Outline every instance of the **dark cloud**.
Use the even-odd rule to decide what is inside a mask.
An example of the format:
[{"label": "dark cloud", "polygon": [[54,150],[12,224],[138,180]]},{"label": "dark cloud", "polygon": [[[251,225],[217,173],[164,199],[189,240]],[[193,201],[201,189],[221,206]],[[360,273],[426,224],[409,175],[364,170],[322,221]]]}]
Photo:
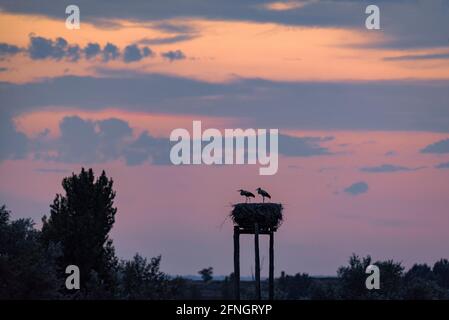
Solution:
[{"label": "dark cloud", "polygon": [[57,142],[57,155],[48,157],[51,160],[59,161],[69,163],[81,162],[86,163],[94,162],[97,158],[99,139],[98,134],[95,129],[95,124],[91,121],[87,121],[75,116],[65,117],[60,124],[60,129],[61,135]]},{"label": "dark cloud", "polygon": [[166,33],[187,34],[194,34],[199,32],[199,31],[196,26],[192,24],[176,22],[172,21],[158,21],[160,22],[155,22],[151,24],[151,28],[159,30]]},{"label": "dark cloud", "polygon": [[82,50],[77,44],[69,44],[63,37],[59,37],[54,40],[32,35],[30,38],[30,43],[26,51],[31,59],[35,60],[50,59],[58,60],[65,59],[69,61],[75,62],[79,60],[83,51],[86,58],[89,59],[95,56],[99,53],[99,45],[90,43]]},{"label": "dark cloud", "polygon": [[29,143],[28,138],[22,133],[17,131],[15,126],[10,119],[5,117],[1,113],[0,118],[0,161],[8,159],[23,159],[27,155]]},{"label": "dark cloud", "polygon": [[101,52],[101,48],[99,44],[97,43],[88,43],[84,49],[83,49],[86,59],[90,59],[96,57]]},{"label": "dark cloud", "polygon": [[66,52],[66,56],[70,61],[75,62],[79,60],[81,56],[81,50],[79,46],[77,45],[69,45],[67,48]]},{"label": "dark cloud", "polygon": [[64,117],[60,124],[60,136],[55,140],[43,140],[36,138],[37,146],[34,150],[38,158],[67,163],[98,163],[121,158],[124,146],[127,142],[127,140],[132,138],[132,131],[127,122],[115,118],[98,121],[85,120],[77,116]]},{"label": "dark cloud", "polygon": [[410,55],[405,55],[399,56],[387,57],[383,58],[383,60],[388,61],[403,61],[422,60],[426,60],[445,59],[449,59],[449,53],[441,53],[439,54],[430,54]]},{"label": "dark cloud", "polygon": [[176,50],[174,51],[170,51],[164,52],[161,54],[162,56],[163,57],[171,62],[177,60],[182,60],[186,58],[185,54],[180,50]]},{"label": "dark cloud", "polygon": [[[180,114],[234,117],[248,121],[248,127],[313,130],[391,130],[414,131],[449,132],[449,110],[446,105],[449,100],[449,81],[391,81],[354,83],[350,82],[281,82],[241,78],[224,83],[215,83],[161,74],[141,74],[125,70],[112,70],[98,69],[99,77],[66,76],[47,79],[37,82],[19,84],[0,82],[0,97],[4,112],[16,114],[32,109],[47,106],[75,107],[86,110],[97,110],[117,105],[127,110]],[[73,95],[73,87],[84,94]],[[206,99],[212,95],[215,99]]]},{"label": "dark cloud", "polygon": [[420,167],[412,168],[401,166],[389,164],[383,164],[379,166],[367,167],[362,167],[359,171],[370,173],[388,173],[399,172],[416,171],[424,168],[425,167]]},{"label": "dark cloud", "polygon": [[113,118],[96,122],[98,129],[97,134],[99,142],[99,149],[98,151],[100,154],[97,160],[104,161],[112,159],[119,159],[122,155],[123,149],[127,142],[132,139],[132,130],[128,123],[120,119]]},{"label": "dark cloud", "polygon": [[[269,22],[291,25],[332,26],[355,26],[363,22],[365,17],[364,12],[366,5],[357,1],[314,1],[304,7],[297,10],[283,11],[274,11],[265,9],[264,5],[274,2],[273,0],[230,0],[226,1],[216,0],[205,1],[197,0],[181,0],[153,2],[142,0],[126,4],[118,0],[100,0],[94,2],[86,0],[78,0],[77,5],[84,9],[83,18],[87,21],[94,21],[108,19],[130,19],[144,22],[151,21],[171,20],[175,18],[203,18],[217,20],[241,20],[246,21]],[[64,4],[49,0],[40,5],[30,3],[19,5],[21,1],[13,0],[2,0],[0,7],[6,11],[33,14],[40,14],[55,17],[60,17],[60,12],[64,12]],[[164,21],[158,24],[161,29],[171,32],[178,30],[183,26]]]},{"label": "dark cloud", "polygon": [[106,18],[98,17],[94,19],[95,21],[94,23],[96,28],[108,30],[118,30],[124,28],[126,28],[126,25],[123,24],[122,21],[113,21],[109,18]]},{"label": "dark cloud", "polygon": [[145,46],[145,47],[142,48],[142,55],[145,57],[150,57],[154,56],[154,52],[149,48]]},{"label": "dark cloud", "polygon": [[385,156],[390,157],[396,156],[398,153],[396,151],[392,150],[391,150],[387,152],[386,151]]},{"label": "dark cloud", "polygon": [[126,147],[125,151],[124,156],[128,165],[138,165],[146,161],[149,161],[154,164],[171,164],[169,155],[171,146],[169,140],[164,138],[157,138],[150,136],[148,132],[144,132],[133,142]]},{"label": "dark cloud", "polygon": [[86,120],[76,116],[64,117],[60,124],[60,129],[61,135],[56,140],[44,141],[35,141],[37,146],[34,150],[38,158],[46,160],[68,163],[103,163],[103,162],[123,159],[129,165],[137,165],[147,161],[156,164],[169,164],[169,140],[164,138],[155,138],[151,136],[146,132],[142,133],[138,138],[133,138],[133,131],[127,122],[120,119],[113,118],[99,121]]},{"label": "dark cloud", "polygon": [[8,68],[4,67],[0,67],[0,72],[5,72],[9,70]]},{"label": "dark cloud", "polygon": [[104,139],[109,140],[118,140],[132,135],[132,130],[127,122],[120,119],[112,118],[104,120],[98,122],[99,132],[99,136]]},{"label": "dark cloud", "polygon": [[[14,55],[22,51],[27,52],[30,58],[34,60],[51,59],[57,60],[66,59],[72,62],[77,62],[83,54],[85,59],[89,60],[101,56],[103,63],[120,58],[120,49],[115,45],[109,42],[102,49],[99,43],[88,43],[82,50],[78,44],[69,44],[64,38],[59,37],[54,40],[38,36],[31,35],[29,44],[26,49],[17,47],[17,46],[5,43],[0,43],[0,58],[7,56]],[[125,62],[129,62],[138,61],[146,57],[151,57],[155,55],[153,51],[147,46],[140,48],[136,45],[129,45],[125,49],[123,58]]]},{"label": "dark cloud", "polygon": [[19,47],[18,46],[5,43],[0,43],[0,58],[2,57],[14,55],[19,53],[22,49]]},{"label": "dark cloud", "polygon": [[170,44],[186,41],[193,39],[197,37],[197,35],[185,34],[180,34],[182,35],[169,36],[165,37],[149,38],[144,38],[140,40],[139,39],[139,44],[149,45],[153,45]]},{"label": "dark cloud", "polygon": [[332,154],[328,149],[319,145],[319,143],[329,141],[333,139],[333,137],[297,137],[279,134],[279,153],[283,155],[297,157],[305,157],[323,155],[328,155]]},{"label": "dark cloud", "polygon": [[[373,43],[372,46],[397,48],[447,47],[448,43],[449,15],[449,2],[439,0],[420,1],[388,0],[374,0],[370,2],[350,0],[326,0],[305,2],[305,6],[292,10],[280,11],[268,10],[266,5],[276,1],[270,0],[230,0],[226,1],[218,0],[181,0],[150,2],[145,0],[138,0],[131,3],[117,0],[78,0],[77,5],[83,8],[83,21],[92,22],[101,26],[108,25],[116,27],[120,27],[113,19],[139,21],[143,23],[158,21],[159,26],[150,23],[151,28],[159,27],[167,32],[182,32],[184,26],[165,21],[173,20],[177,18],[187,19],[192,18],[219,20],[264,22],[298,26],[339,27],[346,27],[366,32],[365,25],[366,14],[365,9],[368,4],[377,4],[381,11],[381,24],[382,32],[388,35],[388,40]],[[32,3],[16,0],[1,0],[0,7],[5,11],[18,13],[46,15],[60,20],[61,14],[65,9],[66,3],[55,0],[41,1]]]},{"label": "dark cloud", "polygon": [[449,169],[449,162],[445,162],[447,163],[441,163],[435,166],[435,168],[440,169]]},{"label": "dark cloud", "polygon": [[129,62],[138,61],[142,59],[142,54],[138,46],[136,45],[130,45],[126,47],[125,46],[124,55],[124,60],[125,62]]},{"label": "dark cloud", "polygon": [[115,45],[111,43],[108,42],[104,47],[103,50],[103,61],[106,62],[117,59],[120,55],[119,48]]},{"label": "dark cloud", "polygon": [[[156,164],[169,164],[169,154],[171,145],[168,139],[153,137],[148,132],[144,132],[137,138],[133,138],[133,130],[126,121],[114,118],[98,121],[85,120],[77,116],[67,116],[60,122],[60,136],[55,140],[48,139],[48,129],[32,141],[34,151],[36,158],[67,163],[96,163],[120,159],[124,159],[128,165],[137,165],[147,161]],[[281,155],[303,157],[326,155],[331,154],[327,148],[321,147],[320,143],[332,140],[332,137],[298,137],[279,135],[279,151]],[[14,152],[8,152],[9,155],[24,157],[30,151],[25,148],[28,142],[24,135],[16,132],[11,126],[2,126],[2,137],[6,137],[11,142],[10,147],[15,147]]]},{"label": "dark cloud", "polygon": [[351,195],[356,196],[367,192],[369,188],[367,183],[365,182],[357,182],[350,185],[350,186],[344,189],[344,193],[345,192]]},{"label": "dark cloud", "polygon": [[138,45],[134,44],[135,45],[128,45],[124,50],[124,61],[127,63],[138,61],[145,57],[152,56],[153,52],[147,47],[140,48]]},{"label": "dark cloud", "polygon": [[[231,92],[235,90],[221,85],[163,75],[156,75],[136,77],[121,71],[114,76],[101,78],[69,76],[58,78],[48,79],[41,82],[36,82],[25,84],[0,83],[0,99],[5,105],[4,111],[8,111],[15,114],[31,108],[48,105],[73,106],[90,110],[100,109],[111,105],[122,105],[124,109],[144,110],[151,111],[143,106],[150,106],[154,103],[158,104],[173,97],[200,97],[204,95]],[[175,106],[171,109],[162,108],[157,110],[168,112],[175,112],[190,108],[186,104]],[[84,94],[73,95],[73,87]]]},{"label": "dark cloud", "polygon": [[28,47],[28,52],[31,59],[36,60],[46,59],[48,58],[58,60],[62,59],[66,56],[68,43],[64,38],[59,37],[54,40],[48,39],[38,36],[30,36],[30,43]]},{"label": "dark cloud", "polygon": [[162,21],[160,22],[154,22],[150,24],[150,28],[159,30],[165,33],[169,33],[170,35],[160,37],[152,38],[144,38],[137,43],[145,45],[152,45],[171,44],[179,42],[186,41],[193,39],[199,36],[200,31],[197,27],[192,24],[183,23],[168,21]]},{"label": "dark cloud", "polygon": [[419,151],[422,153],[432,153],[436,154],[449,153],[449,138],[434,143],[427,146]]}]

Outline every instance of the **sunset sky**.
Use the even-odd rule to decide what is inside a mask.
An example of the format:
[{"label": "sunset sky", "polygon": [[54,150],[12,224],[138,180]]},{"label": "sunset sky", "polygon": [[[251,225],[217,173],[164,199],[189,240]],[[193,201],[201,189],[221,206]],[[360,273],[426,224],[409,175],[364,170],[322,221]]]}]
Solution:
[{"label": "sunset sky", "polygon": [[[352,253],[400,261],[407,267],[414,263],[432,263],[448,254],[449,232],[449,0],[350,1],[313,0],[295,1],[180,0],[162,1],[40,1],[0,0],[0,203],[11,209],[13,218],[31,217],[39,225],[56,193],[62,192],[61,178],[91,166],[98,175],[103,169],[115,181],[117,214],[112,236],[119,257],[128,258],[137,252],[148,257],[162,254],[162,269],[169,274],[195,274],[204,267],[212,266],[216,275],[232,273],[232,224],[228,217],[232,204],[243,200],[236,190],[263,188],[285,206],[285,221],[275,236],[276,272],[305,272],[315,275],[333,275]],[[177,128],[192,130],[192,120],[201,120],[204,128],[275,128],[280,130],[278,174],[260,177],[257,165],[211,166],[173,166],[168,156],[170,131]],[[252,237],[243,237],[241,275],[250,275],[253,268]],[[65,7],[77,3],[81,13],[81,29],[72,31],[65,27]],[[380,9],[380,30],[365,29],[366,5],[375,3]],[[267,239],[263,239],[261,257],[263,274],[268,274]]]}]

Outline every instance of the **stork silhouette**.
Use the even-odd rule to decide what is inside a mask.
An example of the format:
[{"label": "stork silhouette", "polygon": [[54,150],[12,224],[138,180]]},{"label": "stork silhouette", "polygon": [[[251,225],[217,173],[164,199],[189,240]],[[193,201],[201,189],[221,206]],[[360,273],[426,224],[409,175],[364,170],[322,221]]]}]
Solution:
[{"label": "stork silhouette", "polygon": [[236,190],[241,193],[240,194],[241,196],[245,196],[246,198],[246,202],[244,203],[247,203],[250,198],[255,198],[255,195],[252,193],[248,191],[242,189],[238,189],[240,190]]},{"label": "stork silhouette", "polygon": [[271,199],[271,197],[269,193],[259,187],[259,188],[256,189],[259,195],[261,195],[263,198],[263,203],[266,196],[268,198]]}]

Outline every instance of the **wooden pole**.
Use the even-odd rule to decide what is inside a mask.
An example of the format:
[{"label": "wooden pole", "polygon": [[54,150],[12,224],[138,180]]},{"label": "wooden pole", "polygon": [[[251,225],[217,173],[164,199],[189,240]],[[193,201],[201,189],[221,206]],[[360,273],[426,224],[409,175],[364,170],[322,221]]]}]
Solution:
[{"label": "wooden pole", "polygon": [[274,233],[272,230],[269,235],[270,236],[269,251],[269,300],[273,300],[274,298]]},{"label": "wooden pole", "polygon": [[259,228],[257,223],[255,223],[255,266],[256,286],[256,298],[257,300],[261,300],[260,276],[260,267],[259,248]]},{"label": "wooden pole", "polygon": [[234,286],[235,298],[236,300],[240,300],[240,271],[239,252],[239,238],[240,232],[238,227],[234,225]]}]

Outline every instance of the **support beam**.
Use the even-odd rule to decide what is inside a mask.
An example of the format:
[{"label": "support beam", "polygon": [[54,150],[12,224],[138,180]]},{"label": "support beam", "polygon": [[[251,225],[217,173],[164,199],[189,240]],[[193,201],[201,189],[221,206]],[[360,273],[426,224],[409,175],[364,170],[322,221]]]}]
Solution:
[{"label": "support beam", "polygon": [[259,247],[259,227],[257,223],[255,223],[255,267],[256,287],[256,300],[261,300],[261,296],[260,277],[260,268]]},{"label": "support beam", "polygon": [[272,231],[270,232],[269,251],[269,300],[274,300],[274,232]]},{"label": "support beam", "polygon": [[236,225],[234,228],[234,288],[235,298],[236,300],[240,300],[240,264],[239,257],[240,253],[239,246],[239,239],[240,231],[239,229]]},{"label": "support beam", "polygon": [[[253,229],[240,229],[240,234],[254,234],[255,232],[255,230]],[[269,235],[271,231],[262,229],[259,228],[259,235]]]}]

